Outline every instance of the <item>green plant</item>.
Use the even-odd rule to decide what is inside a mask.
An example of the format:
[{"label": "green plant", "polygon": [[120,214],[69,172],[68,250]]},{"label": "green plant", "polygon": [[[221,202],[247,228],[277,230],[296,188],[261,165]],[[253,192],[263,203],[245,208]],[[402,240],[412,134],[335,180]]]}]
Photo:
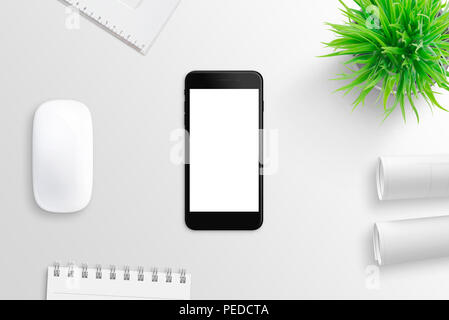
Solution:
[{"label": "green plant", "polygon": [[[338,75],[338,80],[351,80],[350,83],[338,89],[347,93],[356,88],[360,90],[357,98],[353,103],[354,108],[365,101],[366,97],[378,84],[382,90],[378,97],[382,99],[386,119],[399,104],[404,121],[406,120],[406,98],[410,105],[419,123],[419,115],[414,101],[421,95],[425,100],[431,109],[435,106],[446,111],[438,102],[432,89],[434,85],[449,91],[449,83],[447,79],[449,62],[449,36],[448,32],[449,22],[449,14],[447,2],[440,0],[353,0],[358,5],[357,9],[349,8],[342,0],[338,0],[343,6],[342,13],[349,20],[342,24],[326,23],[337,36],[333,41],[324,44],[328,47],[332,48],[336,51],[323,57],[350,55],[351,59],[345,62],[350,72]],[[393,101],[388,101],[391,95]]]}]

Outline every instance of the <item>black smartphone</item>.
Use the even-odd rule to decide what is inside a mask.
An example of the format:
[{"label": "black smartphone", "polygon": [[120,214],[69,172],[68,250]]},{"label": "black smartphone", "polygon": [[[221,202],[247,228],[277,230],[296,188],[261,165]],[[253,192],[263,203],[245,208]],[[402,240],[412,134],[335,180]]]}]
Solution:
[{"label": "black smartphone", "polygon": [[188,74],[185,81],[185,126],[186,130],[185,177],[185,220],[188,227],[195,230],[255,230],[262,226],[263,218],[263,77],[256,71],[195,71]]}]

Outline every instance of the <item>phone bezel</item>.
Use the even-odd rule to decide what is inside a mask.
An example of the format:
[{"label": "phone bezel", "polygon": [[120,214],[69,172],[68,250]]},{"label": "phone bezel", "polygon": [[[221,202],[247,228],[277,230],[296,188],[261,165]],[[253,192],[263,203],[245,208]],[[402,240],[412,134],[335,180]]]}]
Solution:
[{"label": "phone bezel", "polygon": [[190,89],[259,89],[259,196],[259,212],[190,212],[190,177],[189,154],[189,140],[186,136],[185,143],[185,219],[186,224],[190,229],[197,230],[255,230],[261,228],[263,221],[263,133],[263,113],[264,109],[263,94],[263,79],[260,73],[253,71],[193,71],[186,76],[185,83],[185,111],[184,115],[186,135],[190,135]]}]

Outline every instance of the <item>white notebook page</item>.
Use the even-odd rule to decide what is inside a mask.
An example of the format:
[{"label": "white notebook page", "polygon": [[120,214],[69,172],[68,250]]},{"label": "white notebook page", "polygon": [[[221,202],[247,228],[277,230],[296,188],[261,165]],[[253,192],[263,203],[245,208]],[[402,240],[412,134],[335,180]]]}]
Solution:
[{"label": "white notebook page", "polygon": [[[167,282],[167,272],[157,272],[157,282],[152,271],[140,273],[144,277],[139,279],[139,272],[136,270],[129,270],[129,280],[126,280],[125,271],[117,269],[114,273],[116,278],[111,280],[111,269],[105,269],[101,270],[99,279],[96,268],[87,268],[83,278],[83,268],[75,266],[73,268],[65,267],[57,267],[57,273],[55,273],[55,266],[48,267],[47,290],[47,300],[159,300],[163,299],[174,300],[186,300],[190,299],[191,276],[189,274],[171,273],[171,277],[170,282]],[[183,282],[180,278],[184,275]]]}]

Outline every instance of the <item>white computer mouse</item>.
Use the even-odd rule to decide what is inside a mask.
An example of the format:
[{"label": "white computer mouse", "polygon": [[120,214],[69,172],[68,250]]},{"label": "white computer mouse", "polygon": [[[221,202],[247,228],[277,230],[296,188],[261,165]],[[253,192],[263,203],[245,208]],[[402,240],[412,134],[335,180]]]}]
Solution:
[{"label": "white computer mouse", "polygon": [[88,205],[91,199],[93,183],[93,132],[91,115],[89,109],[82,103],[70,100],[54,100],[42,104],[37,110],[34,117],[33,128],[32,164],[34,197],[39,207],[46,211],[56,213],[68,213],[80,211]]}]

